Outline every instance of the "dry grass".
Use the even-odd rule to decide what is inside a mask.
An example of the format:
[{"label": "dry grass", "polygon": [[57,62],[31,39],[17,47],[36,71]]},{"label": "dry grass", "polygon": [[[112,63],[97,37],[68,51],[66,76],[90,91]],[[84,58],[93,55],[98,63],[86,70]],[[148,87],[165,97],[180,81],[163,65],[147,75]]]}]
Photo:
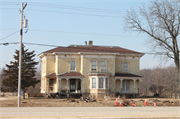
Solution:
[{"label": "dry grass", "polygon": [[[71,100],[63,99],[44,99],[33,98],[29,99],[21,99],[21,106],[24,107],[114,107],[115,103],[115,97],[114,99],[106,100],[102,99],[104,98],[98,99],[98,101],[96,102],[87,102],[87,103],[83,101],[79,101],[78,99],[74,99],[77,101],[73,102],[69,101]],[[161,101],[162,102],[157,102],[156,106],[178,106],[179,104],[178,99],[167,99],[155,98],[157,99]],[[17,98],[11,98],[7,100],[1,100],[0,105],[2,107],[17,107],[18,103],[16,102],[18,102]],[[140,99],[126,99],[124,100],[127,101],[131,104],[128,106],[132,106],[132,100],[135,102],[136,106],[144,106],[144,102],[141,102]],[[154,99],[148,99],[148,105],[146,106],[153,106],[153,103],[155,102],[151,101]],[[163,103],[164,100],[169,100],[174,102],[172,103]],[[119,101],[118,99],[118,103],[119,105]],[[124,101],[122,100],[121,100],[122,102]]]}]

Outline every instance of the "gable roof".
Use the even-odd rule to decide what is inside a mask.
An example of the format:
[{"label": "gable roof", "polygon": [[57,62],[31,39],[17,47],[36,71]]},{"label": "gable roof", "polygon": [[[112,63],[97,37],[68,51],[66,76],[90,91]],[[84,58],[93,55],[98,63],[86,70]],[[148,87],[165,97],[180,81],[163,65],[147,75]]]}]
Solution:
[{"label": "gable roof", "polygon": [[71,46],[65,47],[58,47],[44,52],[42,53],[47,53],[62,52],[69,52],[73,53],[84,52],[94,52],[109,53],[113,53],[128,54],[134,54],[145,55],[142,53],[134,51],[119,47],[101,46],[93,46],[95,45],[89,46],[90,45],[86,46],[72,45]]}]

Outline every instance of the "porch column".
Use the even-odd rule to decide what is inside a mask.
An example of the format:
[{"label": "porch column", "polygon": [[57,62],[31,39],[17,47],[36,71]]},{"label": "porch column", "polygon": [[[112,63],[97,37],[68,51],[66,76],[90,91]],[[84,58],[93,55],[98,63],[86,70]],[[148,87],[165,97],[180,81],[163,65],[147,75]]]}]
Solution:
[{"label": "porch column", "polygon": [[104,80],[103,85],[104,89],[106,89],[105,85],[106,83],[106,77],[104,77],[103,80]]},{"label": "porch column", "polygon": [[82,79],[84,78],[80,78],[81,80],[81,94],[82,92]]},{"label": "porch column", "polygon": [[119,79],[121,80],[121,86],[120,84],[121,91],[122,93],[122,83],[123,79]]},{"label": "porch column", "polygon": [[134,87],[135,89],[135,85],[136,79],[132,79],[134,80]]},{"label": "porch column", "polygon": [[96,80],[97,84],[96,85],[96,89],[99,89],[99,77],[97,75]]},{"label": "porch column", "polygon": [[58,88],[60,94],[61,90],[61,79],[63,78],[59,78],[59,85],[58,83],[59,87]]},{"label": "porch column", "polygon": [[68,82],[69,78],[66,78],[67,82],[67,89],[66,93],[68,93]]}]

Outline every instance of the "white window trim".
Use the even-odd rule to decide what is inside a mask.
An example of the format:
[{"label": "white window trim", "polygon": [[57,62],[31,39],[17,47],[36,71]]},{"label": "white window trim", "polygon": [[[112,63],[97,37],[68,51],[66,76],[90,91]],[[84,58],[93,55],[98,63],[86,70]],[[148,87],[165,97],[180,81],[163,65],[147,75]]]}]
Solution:
[{"label": "white window trim", "polygon": [[[91,89],[95,89],[97,89],[97,78],[95,77],[93,77],[92,76],[91,81]],[[95,79],[95,81],[96,87],[94,88],[93,87],[93,78]]]},{"label": "white window trim", "polygon": [[102,65],[100,63],[101,67],[101,72],[106,72],[107,70],[107,61],[103,60],[100,62],[105,62],[106,67],[104,68],[106,68],[105,71],[102,71]]},{"label": "white window trim", "polygon": [[[91,71],[97,71],[97,61],[96,60],[92,60],[91,63]],[[96,70],[92,70],[92,62],[95,61],[96,63]]]},{"label": "white window trim", "polygon": [[[90,76],[90,89],[109,89],[109,81],[109,77],[105,76]],[[103,88],[99,88],[99,78],[102,78],[103,80]],[[95,78],[96,80],[96,88],[92,88],[92,79]],[[106,77],[108,80],[108,85],[107,83],[108,87],[108,88],[106,88]]]},{"label": "white window trim", "polygon": [[[122,71],[125,72],[129,72],[129,62],[125,61],[124,60],[122,67]],[[124,63],[127,62],[127,71],[124,71]]]},{"label": "white window trim", "polygon": [[[76,71],[76,61],[74,60],[73,59],[70,63],[70,71]],[[71,62],[74,61],[75,63],[75,70],[71,70]]]}]

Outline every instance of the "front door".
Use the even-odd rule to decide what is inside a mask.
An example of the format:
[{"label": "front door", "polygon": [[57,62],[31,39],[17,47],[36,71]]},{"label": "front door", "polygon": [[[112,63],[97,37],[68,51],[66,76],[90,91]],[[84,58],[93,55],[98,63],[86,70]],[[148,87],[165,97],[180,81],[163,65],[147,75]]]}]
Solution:
[{"label": "front door", "polygon": [[70,92],[75,92],[76,88],[76,79],[70,79]]}]

